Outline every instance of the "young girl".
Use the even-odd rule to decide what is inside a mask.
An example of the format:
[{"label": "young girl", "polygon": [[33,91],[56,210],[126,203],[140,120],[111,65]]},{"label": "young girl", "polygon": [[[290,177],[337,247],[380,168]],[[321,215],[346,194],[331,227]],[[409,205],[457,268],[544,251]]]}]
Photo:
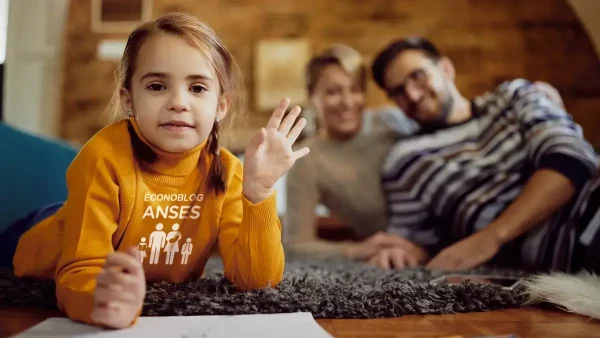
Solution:
[{"label": "young girl", "polygon": [[[83,147],[67,171],[68,199],[58,210],[44,210],[28,219],[44,218],[20,236],[13,261],[15,275],[42,278],[55,278],[58,306],[73,320],[114,328],[129,327],[141,313],[147,280],[180,282],[200,276],[213,249],[217,245],[223,260],[225,276],[242,291],[277,285],[281,280],[284,267],[284,254],[281,242],[281,226],[276,212],[274,183],[300,158],[308,153],[308,147],[293,152],[292,146],[306,124],[302,118],[293,126],[301,110],[295,106],[283,120],[289,99],[282,100],[267,124],[250,142],[246,150],[244,167],[232,153],[218,148],[220,122],[240,97],[237,87],[240,83],[233,58],[210,27],[189,15],[169,14],[142,25],[131,33],[122,59],[116,72],[118,84],[111,106],[117,120],[94,135]],[[137,244],[147,239],[147,259],[143,261]],[[184,245],[186,256],[184,260],[180,248]]]}]

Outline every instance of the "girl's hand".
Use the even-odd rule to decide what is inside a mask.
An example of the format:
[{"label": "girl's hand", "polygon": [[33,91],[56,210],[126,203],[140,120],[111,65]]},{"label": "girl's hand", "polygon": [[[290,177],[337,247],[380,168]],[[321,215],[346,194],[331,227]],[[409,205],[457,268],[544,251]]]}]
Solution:
[{"label": "girl's hand", "polygon": [[97,285],[94,297],[94,306],[91,317],[92,321],[98,324],[117,329],[125,328],[130,326],[136,318],[143,304],[146,290],[146,284],[144,272],[139,251],[135,248],[131,248],[125,253],[121,252],[117,252],[111,255],[107,258],[105,268],[97,277]]},{"label": "girl's hand", "polygon": [[306,147],[294,152],[291,148],[307,123],[302,117],[296,125],[292,128],[301,111],[300,107],[294,107],[282,123],[282,119],[289,104],[289,98],[284,98],[275,110],[266,127],[261,129],[257,135],[251,140],[245,152],[244,161],[243,193],[248,200],[255,204],[267,199],[274,192],[274,185],[292,166],[296,160],[308,154],[310,150]]}]

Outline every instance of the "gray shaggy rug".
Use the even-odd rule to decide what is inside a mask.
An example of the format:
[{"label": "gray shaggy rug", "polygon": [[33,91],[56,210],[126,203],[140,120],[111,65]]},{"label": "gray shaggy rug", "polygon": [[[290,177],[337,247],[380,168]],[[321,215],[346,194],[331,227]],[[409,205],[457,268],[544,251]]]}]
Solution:
[{"label": "gray shaggy rug", "polygon": [[[204,315],[223,315],[292,312],[311,312],[315,318],[380,318],[416,314],[444,314],[485,311],[523,306],[526,300],[521,290],[507,291],[497,286],[466,283],[457,286],[435,285],[428,282],[442,274],[421,269],[409,269],[401,271],[385,271],[346,260],[329,258],[325,260],[293,259],[286,263],[284,279],[277,287],[248,292],[240,292],[223,278],[220,260],[210,260],[207,265],[205,278],[181,284],[162,282],[148,284],[143,316]],[[56,309],[53,281],[39,281],[17,278],[9,271],[0,269],[0,306],[23,306]],[[468,271],[474,273],[491,273],[508,276],[528,276],[525,271],[486,268]]]}]

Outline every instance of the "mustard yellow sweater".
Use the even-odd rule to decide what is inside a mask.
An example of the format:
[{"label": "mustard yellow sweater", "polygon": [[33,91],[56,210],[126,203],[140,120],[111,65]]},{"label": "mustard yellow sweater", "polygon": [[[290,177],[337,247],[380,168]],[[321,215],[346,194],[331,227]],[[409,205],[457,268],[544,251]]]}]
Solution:
[{"label": "mustard yellow sweater", "polygon": [[[211,159],[199,162],[202,144],[184,153],[168,153],[151,146],[142,136],[134,119],[117,122],[104,128],[83,146],[67,171],[68,198],[63,207],[54,215],[40,222],[21,237],[13,261],[16,276],[55,278],[57,301],[60,309],[73,320],[89,323],[97,274],[101,271],[108,254],[136,246],[140,251],[147,281],[164,281],[179,282],[200,277],[213,248],[217,246],[223,260],[225,276],[240,289],[245,290],[277,285],[282,278],[284,266],[284,253],[281,241],[281,225],[276,212],[275,194],[258,204],[252,204],[242,194],[242,164],[233,154],[223,149],[219,155],[226,168],[226,192],[218,196],[205,192],[204,185]],[[135,160],[128,127],[130,122],[139,138],[154,150],[159,160],[149,165]]]}]

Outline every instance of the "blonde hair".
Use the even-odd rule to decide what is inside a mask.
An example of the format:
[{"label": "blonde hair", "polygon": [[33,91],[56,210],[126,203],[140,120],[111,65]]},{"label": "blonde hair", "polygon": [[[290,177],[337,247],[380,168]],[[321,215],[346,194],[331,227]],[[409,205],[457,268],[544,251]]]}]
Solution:
[{"label": "blonde hair", "polygon": [[[152,36],[163,33],[175,35],[185,40],[191,45],[197,47],[205,56],[214,68],[216,73],[222,95],[227,95],[231,100],[231,104],[228,114],[228,120],[245,110],[245,101],[242,76],[238,66],[233,57],[210,26],[191,15],[180,13],[171,13],[162,16],[153,21],[140,24],[129,36],[124,53],[114,73],[117,85],[105,113],[108,123],[127,117],[121,106],[120,90],[125,89],[130,90],[132,77],[135,71],[138,54],[143,44]],[[225,191],[224,174],[224,168],[219,156],[219,122],[215,122],[203,151],[213,156],[208,179],[208,190],[220,193]],[[146,161],[156,161],[156,155],[142,142],[132,133],[132,142],[137,156]]]},{"label": "blonde hair", "polygon": [[313,94],[314,90],[323,70],[330,64],[337,64],[351,77],[356,80],[361,90],[366,91],[366,67],[362,55],[354,49],[344,44],[334,44],[317,55],[310,60],[306,68],[306,85],[309,96]]}]

